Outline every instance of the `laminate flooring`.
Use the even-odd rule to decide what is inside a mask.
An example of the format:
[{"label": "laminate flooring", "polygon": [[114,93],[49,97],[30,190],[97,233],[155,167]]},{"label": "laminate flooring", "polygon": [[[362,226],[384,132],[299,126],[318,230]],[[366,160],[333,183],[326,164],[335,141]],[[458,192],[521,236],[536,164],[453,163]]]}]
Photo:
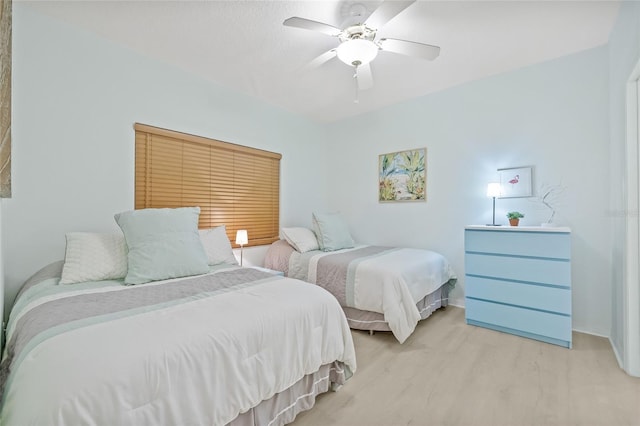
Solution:
[{"label": "laminate flooring", "polygon": [[450,307],[436,312],[428,319],[419,323],[415,331],[403,345],[399,344],[391,333],[380,332],[370,335],[366,332],[352,330],[357,356],[357,373],[337,392],[329,392],[319,396],[313,408],[298,415],[293,424],[297,426],[316,425],[431,425],[435,426],[454,425],[498,426],[579,425],[609,426],[640,425],[640,379],[629,376],[619,368],[608,339],[581,333],[573,332],[573,348],[569,349],[465,324],[463,308]]}]

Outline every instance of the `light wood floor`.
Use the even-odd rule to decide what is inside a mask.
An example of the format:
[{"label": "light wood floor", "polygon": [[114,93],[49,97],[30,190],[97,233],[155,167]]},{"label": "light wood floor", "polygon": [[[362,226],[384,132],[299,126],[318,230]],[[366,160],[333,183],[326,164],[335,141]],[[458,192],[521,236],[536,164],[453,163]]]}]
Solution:
[{"label": "light wood floor", "polygon": [[464,309],[448,307],[420,323],[412,336],[402,346],[388,333],[377,333],[372,336],[365,332],[352,331],[356,348],[358,368],[356,373],[337,393],[329,392],[318,397],[314,408],[298,415],[294,425],[476,425],[480,426],[597,425],[607,426],[640,425],[640,379],[628,376],[619,368],[608,339],[573,332],[573,349],[569,349],[464,324]]}]

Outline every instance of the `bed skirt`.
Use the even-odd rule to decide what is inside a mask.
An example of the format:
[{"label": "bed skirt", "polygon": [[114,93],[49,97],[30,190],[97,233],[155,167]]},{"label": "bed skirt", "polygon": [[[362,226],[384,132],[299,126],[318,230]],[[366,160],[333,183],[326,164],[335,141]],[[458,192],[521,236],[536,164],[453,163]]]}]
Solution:
[{"label": "bed skirt", "polygon": [[346,380],[345,371],[341,362],[336,362],[329,364],[325,364],[316,372],[306,375],[287,389],[262,402],[255,407],[235,418],[227,426],[283,425],[293,422],[298,413],[311,409],[315,403],[316,396],[330,390],[337,390]]},{"label": "bed skirt", "polygon": [[[359,330],[374,331],[391,331],[387,323],[384,319],[384,315],[380,313],[362,310],[342,306],[344,311],[350,328]],[[435,291],[429,294],[419,301],[416,305],[420,313],[421,319],[425,319],[431,315],[435,310],[448,305],[448,298],[450,287],[447,282]]]}]

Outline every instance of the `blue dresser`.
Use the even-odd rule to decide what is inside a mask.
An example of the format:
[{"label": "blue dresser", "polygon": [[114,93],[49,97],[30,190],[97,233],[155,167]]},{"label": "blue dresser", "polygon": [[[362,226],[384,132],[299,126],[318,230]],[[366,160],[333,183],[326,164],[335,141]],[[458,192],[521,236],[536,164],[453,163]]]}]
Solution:
[{"label": "blue dresser", "polygon": [[572,342],[571,297],[571,234],[568,228],[468,226],[465,229],[465,298],[467,323],[571,348]]}]

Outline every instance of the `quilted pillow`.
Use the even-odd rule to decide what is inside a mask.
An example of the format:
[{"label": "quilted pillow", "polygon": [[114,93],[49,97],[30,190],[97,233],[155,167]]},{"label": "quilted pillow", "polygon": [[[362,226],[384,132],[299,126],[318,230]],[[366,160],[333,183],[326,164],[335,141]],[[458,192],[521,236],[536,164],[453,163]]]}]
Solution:
[{"label": "quilted pillow", "polygon": [[124,278],[127,273],[127,249],[124,236],[121,232],[110,233],[72,232],[66,234],[66,246],[65,257],[60,284],[72,284],[81,282],[120,279]]},{"label": "quilted pillow", "polygon": [[354,242],[350,234],[345,220],[339,212],[333,213],[312,213],[312,220],[320,248],[324,251],[332,251],[341,249],[354,247]]},{"label": "quilted pillow", "polygon": [[125,280],[125,284],[140,284],[152,281],[209,273],[209,268],[206,255],[198,231],[199,207],[187,207],[183,208],[142,209],[115,214],[115,219],[122,230],[128,247],[128,270]]},{"label": "quilted pillow", "polygon": [[308,228],[300,227],[294,227],[290,228],[282,228],[281,232],[285,240],[300,253],[304,253],[308,251],[319,249],[318,240],[314,232]]},{"label": "quilted pillow", "polygon": [[226,233],[226,226],[222,225],[214,228],[199,230],[199,234],[208,260],[208,265],[215,265],[224,263],[228,264],[237,265],[238,263],[233,253],[231,244]]}]

